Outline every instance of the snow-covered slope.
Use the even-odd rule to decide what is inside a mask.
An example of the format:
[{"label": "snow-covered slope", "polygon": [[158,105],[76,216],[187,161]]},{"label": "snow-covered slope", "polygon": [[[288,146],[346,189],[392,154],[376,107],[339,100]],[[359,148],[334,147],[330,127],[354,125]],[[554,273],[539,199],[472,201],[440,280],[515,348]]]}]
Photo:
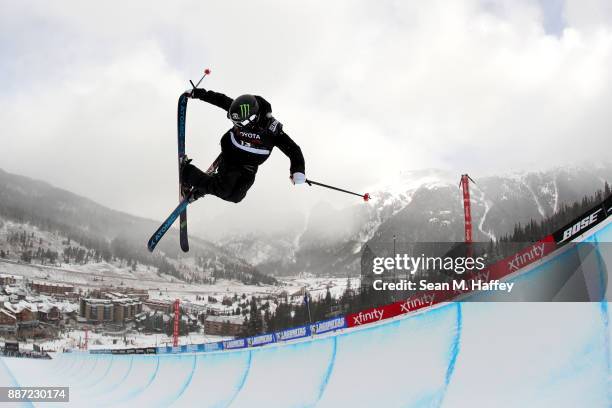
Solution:
[{"label": "snow-covered slope", "polygon": [[[344,276],[359,273],[359,257],[363,244],[368,243],[376,245],[389,244],[395,235],[398,242],[463,241],[463,213],[461,192],[458,186],[460,176],[432,169],[402,173],[370,188],[372,200],[366,204],[361,203],[338,209],[324,202],[312,208],[305,229],[298,234],[267,236],[260,234],[255,237],[229,237],[222,242],[225,248],[258,266],[264,273],[281,274],[293,274],[304,272],[326,275]],[[474,240],[486,242],[512,232],[516,223],[526,224],[532,219],[538,221],[555,213],[563,203],[572,203],[604,187],[604,180],[612,181],[612,164],[603,165],[553,169],[541,172],[517,173],[500,176],[475,177],[476,183],[471,183],[472,214],[474,226]]]},{"label": "snow-covered slope", "polygon": [[[159,222],[112,210],[87,199],[43,182],[12,174],[0,170],[0,248],[9,260],[28,259],[23,253],[29,251],[35,254],[40,250],[57,252],[57,257],[53,264],[65,263],[82,265],[96,263],[100,269],[114,274],[114,267],[129,273],[132,268],[133,272],[169,274],[187,281],[203,281],[213,275],[218,276],[225,275],[232,279],[270,281],[262,275],[252,265],[216,244],[191,236],[191,250],[187,256],[182,253],[178,245],[178,231],[171,229],[153,254],[149,254],[145,245],[151,233],[157,229]],[[63,255],[67,247],[72,247],[77,251],[83,250],[76,263],[74,258],[64,262]],[[26,235],[21,239],[8,243],[8,235],[15,233]]]}]

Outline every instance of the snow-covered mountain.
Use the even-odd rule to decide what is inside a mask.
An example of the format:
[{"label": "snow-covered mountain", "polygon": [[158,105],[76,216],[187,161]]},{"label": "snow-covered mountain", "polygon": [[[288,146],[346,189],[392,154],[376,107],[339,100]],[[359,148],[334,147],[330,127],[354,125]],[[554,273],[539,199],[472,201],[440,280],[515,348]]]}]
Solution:
[{"label": "snow-covered mountain", "polygon": [[[178,244],[178,232],[173,229],[164,238],[153,255],[147,252],[146,243],[151,233],[157,229],[159,222],[135,216],[107,208],[88,199],[58,188],[44,182],[0,171],[0,248],[9,253],[10,259],[21,259],[24,252],[39,253],[39,249],[59,252],[57,262],[62,261],[63,251],[69,246],[85,250],[78,262],[98,260],[110,261],[120,258],[123,263],[146,265],[165,273],[187,281],[201,282],[211,276],[221,277],[225,275],[230,279],[238,279],[255,283],[259,281],[270,283],[269,277],[262,275],[255,267],[216,244],[195,237],[191,238],[191,251],[186,255],[180,252]],[[23,240],[28,240],[27,248],[24,242],[8,242],[10,234],[25,234]]]},{"label": "snow-covered mountain", "polygon": [[[174,270],[173,275],[189,281],[201,281],[214,274],[238,275],[266,279],[260,273],[283,276],[303,273],[342,276],[359,274],[360,253],[364,244],[387,245],[396,237],[397,242],[461,241],[463,237],[463,208],[457,175],[431,169],[403,173],[369,189],[373,200],[337,209],[326,203],[321,203],[312,208],[304,228],[284,233],[246,235],[227,237],[215,243],[191,237],[192,249],[187,256],[179,252],[176,231],[170,231],[152,258],[143,245],[150,234],[158,226],[157,222],[108,209],[92,201],[42,182],[0,171],[0,222],[4,221],[3,227],[5,241],[10,231],[32,231],[33,225],[46,245],[57,245],[69,237],[84,248],[101,250],[107,248],[124,260]],[[532,219],[539,220],[555,213],[563,203],[572,203],[602,188],[606,180],[612,180],[612,164],[552,169],[547,171],[482,177],[472,174],[476,181],[471,187],[474,240],[485,241],[512,232],[516,223],[525,224]]]},{"label": "snow-covered mountain", "polygon": [[[463,240],[463,208],[461,191],[458,186],[460,176],[437,170],[422,170],[403,174],[371,189],[372,200],[366,204],[360,203],[338,210],[325,203],[315,206],[310,213],[306,228],[297,235],[275,236],[258,235],[226,238],[223,242],[224,248],[243,257],[265,273],[285,275],[303,272],[341,276],[359,273],[360,250],[364,244],[381,245],[392,242],[394,235],[398,242],[458,242]],[[612,180],[612,164],[550,169],[546,171],[482,177],[472,175],[476,182],[471,184],[471,194],[474,240],[484,242],[512,232],[516,223],[525,224],[533,219],[537,221],[554,214],[562,203],[573,203],[603,187],[606,180]]]},{"label": "snow-covered mountain", "polygon": [[[298,231],[294,230],[284,233],[267,234],[263,233],[243,235],[232,235],[224,238],[218,242],[224,248],[245,259],[266,273],[274,275],[289,275],[336,268],[350,272],[346,265],[355,262],[355,255],[360,252],[362,244],[372,238],[380,225],[410,203],[413,193],[421,187],[438,185],[443,180],[450,180],[448,174],[438,170],[422,170],[402,173],[393,179],[372,187],[368,190],[373,198],[367,205],[357,204],[338,210],[323,202],[311,209],[305,228]],[[337,271],[333,275],[341,275],[345,272]]]}]

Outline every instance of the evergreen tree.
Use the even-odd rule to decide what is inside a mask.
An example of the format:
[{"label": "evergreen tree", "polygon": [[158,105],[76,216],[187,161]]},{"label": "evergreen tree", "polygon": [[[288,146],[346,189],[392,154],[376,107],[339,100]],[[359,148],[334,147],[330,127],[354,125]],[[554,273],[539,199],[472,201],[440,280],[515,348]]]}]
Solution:
[{"label": "evergreen tree", "polygon": [[257,300],[255,296],[253,296],[250,302],[250,306],[249,315],[246,326],[246,336],[252,336],[260,334],[263,332],[263,321],[261,313],[257,305]]}]

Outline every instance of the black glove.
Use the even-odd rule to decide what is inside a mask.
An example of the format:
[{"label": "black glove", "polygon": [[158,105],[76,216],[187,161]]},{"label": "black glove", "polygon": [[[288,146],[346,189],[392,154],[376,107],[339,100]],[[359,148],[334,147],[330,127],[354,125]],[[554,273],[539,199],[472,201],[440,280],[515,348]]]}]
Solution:
[{"label": "black glove", "polygon": [[203,88],[191,88],[186,90],[185,90],[184,94],[186,94],[188,98],[199,98],[204,95],[207,91]]},{"label": "black glove", "polygon": [[206,89],[202,88],[194,88],[191,90],[191,94],[190,97],[193,98],[200,99],[206,95],[207,91]]}]

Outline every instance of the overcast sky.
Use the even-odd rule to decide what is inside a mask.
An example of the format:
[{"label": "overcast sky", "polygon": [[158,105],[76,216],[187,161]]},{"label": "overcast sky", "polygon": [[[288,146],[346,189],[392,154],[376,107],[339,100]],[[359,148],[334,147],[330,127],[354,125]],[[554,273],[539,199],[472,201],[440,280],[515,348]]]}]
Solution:
[{"label": "overcast sky", "polygon": [[[306,159],[307,177],[361,191],[408,169],[436,168],[477,175],[541,169],[578,161],[607,158],[612,148],[610,105],[612,101],[612,3],[606,0],[472,1],[213,1],[151,2],[16,1],[0,0],[0,169],[41,179],[118,210],[162,220],[177,202],[176,135],[176,104],[179,94],[209,66],[213,73],[202,85],[234,97],[244,93],[257,93],[267,98],[288,134],[301,146]],[[271,220],[270,230],[302,217],[313,204],[324,200],[339,208],[353,202],[354,198],[306,186],[293,187],[288,180],[288,159],[277,150],[259,171],[256,183],[244,201],[238,205],[207,197],[189,210],[196,225],[206,224],[212,237],[226,230],[255,231]],[[219,154],[219,138],[230,125],[221,109],[193,100],[188,107],[187,150],[203,169]],[[256,210],[258,221],[248,221]]]}]

